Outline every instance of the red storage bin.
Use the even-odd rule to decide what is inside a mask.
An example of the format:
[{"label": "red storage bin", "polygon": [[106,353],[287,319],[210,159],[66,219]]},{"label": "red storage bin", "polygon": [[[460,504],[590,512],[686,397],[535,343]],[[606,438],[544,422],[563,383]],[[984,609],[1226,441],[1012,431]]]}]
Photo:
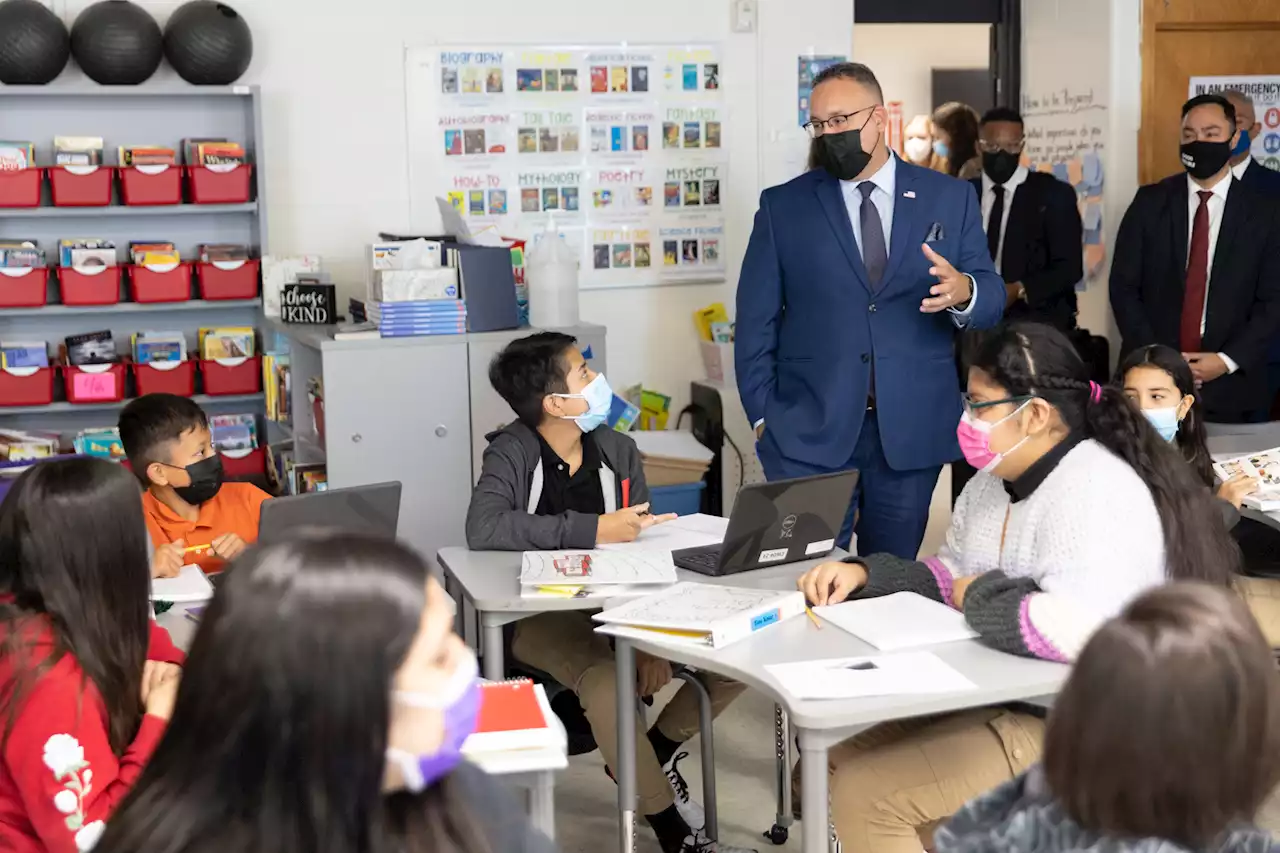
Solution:
[{"label": "red storage bin", "polygon": [[13,208],[28,208],[40,206],[42,178],[45,170],[37,166],[23,169],[8,171],[0,171],[0,207]]},{"label": "red storage bin", "polygon": [[118,402],[124,399],[125,393],[126,365],[123,361],[111,364],[74,366],[66,365],[62,367],[65,390],[67,401],[74,404]]},{"label": "red storage bin", "polygon": [[191,265],[184,263],[151,266],[131,265],[129,275],[132,298],[136,303],[155,303],[188,301],[191,297]]},{"label": "red storage bin", "polygon": [[253,167],[250,163],[223,167],[189,166],[187,170],[191,201],[196,204],[231,204],[248,202],[251,194],[251,179]]},{"label": "red storage bin", "polygon": [[47,304],[47,291],[48,269],[40,267],[24,267],[20,268],[0,267],[0,308],[40,307]]},{"label": "red storage bin", "polygon": [[135,380],[137,396],[155,393],[164,393],[187,397],[193,396],[195,392],[195,362],[191,360],[180,361],[137,363],[131,365]]},{"label": "red storage bin", "polygon": [[77,267],[59,267],[57,273],[62,304],[72,306],[87,306],[117,304],[120,300],[120,282],[121,270],[119,266]]},{"label": "red storage bin", "polygon": [[199,289],[202,299],[209,300],[253,299],[259,295],[259,275],[260,261],[256,259],[241,261],[220,261],[208,263],[202,262],[197,264]]},{"label": "red storage bin", "polygon": [[49,174],[52,200],[55,206],[107,206],[111,204],[113,167],[105,166],[49,166]]},{"label": "red storage bin", "polygon": [[182,167],[159,164],[124,167],[119,169],[122,204],[133,206],[162,205],[174,205],[182,203]]},{"label": "red storage bin", "polygon": [[264,447],[249,449],[221,451],[224,473],[228,479],[236,479],[266,476],[266,452]]},{"label": "red storage bin", "polygon": [[48,405],[53,402],[54,388],[54,367],[29,367],[27,368],[0,368],[0,407]]},{"label": "red storage bin", "polygon": [[260,393],[262,378],[259,356],[252,356],[243,358],[207,360],[201,360],[201,370],[204,380],[204,393],[211,396],[249,394]]}]

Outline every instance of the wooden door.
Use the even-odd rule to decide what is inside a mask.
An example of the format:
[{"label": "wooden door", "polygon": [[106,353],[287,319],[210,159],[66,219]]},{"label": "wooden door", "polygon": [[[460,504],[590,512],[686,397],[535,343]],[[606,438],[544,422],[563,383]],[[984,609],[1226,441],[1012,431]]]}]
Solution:
[{"label": "wooden door", "polygon": [[1181,171],[1179,158],[1180,106],[1187,100],[1190,77],[1208,75],[1247,75],[1280,74],[1276,47],[1280,42],[1280,0],[1144,0],[1142,55],[1142,117],[1139,142],[1139,178],[1144,185]]}]

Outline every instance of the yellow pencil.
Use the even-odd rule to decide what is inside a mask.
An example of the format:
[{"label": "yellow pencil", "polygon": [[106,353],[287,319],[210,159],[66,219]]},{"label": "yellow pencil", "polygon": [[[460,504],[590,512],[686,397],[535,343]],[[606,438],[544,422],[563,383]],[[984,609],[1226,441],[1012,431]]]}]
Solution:
[{"label": "yellow pencil", "polygon": [[805,610],[806,614],[813,623],[818,629],[822,629],[823,625],[820,619],[816,615],[811,608],[806,606]]},{"label": "yellow pencil", "polygon": [[196,551],[210,550],[213,546],[210,544],[205,544],[203,545],[195,545],[184,548],[183,553],[190,553]]}]

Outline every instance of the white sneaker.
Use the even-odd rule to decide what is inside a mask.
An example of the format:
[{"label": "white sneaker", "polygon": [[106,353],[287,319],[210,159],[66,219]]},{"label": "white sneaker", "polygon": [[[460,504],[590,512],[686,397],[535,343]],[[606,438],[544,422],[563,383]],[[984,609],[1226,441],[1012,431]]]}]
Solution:
[{"label": "white sneaker", "polygon": [[689,757],[688,751],[679,751],[662,767],[672,787],[674,795],[674,803],[680,815],[695,834],[699,836],[706,823],[705,813],[700,803],[690,797],[688,784],[679,769],[679,761]]},{"label": "white sneaker", "polygon": [[681,853],[758,853],[753,849],[735,847],[713,841],[705,837],[701,831],[696,831],[694,835],[686,837],[683,844]]}]

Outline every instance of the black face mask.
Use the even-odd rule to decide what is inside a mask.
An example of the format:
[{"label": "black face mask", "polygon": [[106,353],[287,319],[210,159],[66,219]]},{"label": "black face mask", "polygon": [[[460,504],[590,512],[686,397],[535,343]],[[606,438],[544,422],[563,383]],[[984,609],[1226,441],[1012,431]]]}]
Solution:
[{"label": "black face mask", "polygon": [[196,506],[211,500],[219,491],[224,481],[224,472],[220,454],[215,453],[211,456],[187,466],[183,469],[187,472],[191,480],[190,485],[173,488],[177,496],[187,503]]},{"label": "black face mask", "polygon": [[1002,185],[1012,178],[1019,165],[1019,155],[1002,150],[988,153],[984,152],[982,158],[984,172],[995,184]]},{"label": "black face mask", "polygon": [[1181,144],[1180,148],[1181,160],[1185,170],[1194,178],[1203,180],[1218,174],[1227,164],[1231,156],[1231,142],[1194,141]]},{"label": "black face mask", "polygon": [[867,166],[873,154],[862,150],[860,132],[874,116],[869,116],[860,128],[837,133],[827,133],[813,140],[815,162],[839,180],[846,181],[855,179]]}]

